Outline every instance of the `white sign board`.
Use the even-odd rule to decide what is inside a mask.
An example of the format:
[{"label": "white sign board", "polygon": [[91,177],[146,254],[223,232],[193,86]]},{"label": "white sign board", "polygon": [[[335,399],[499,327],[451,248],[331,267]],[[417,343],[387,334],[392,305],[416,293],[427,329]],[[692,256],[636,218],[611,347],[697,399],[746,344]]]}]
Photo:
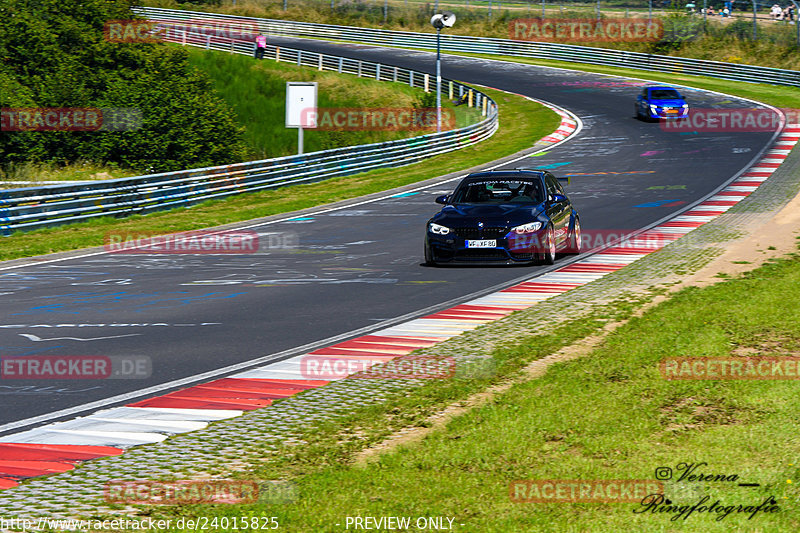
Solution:
[{"label": "white sign board", "polygon": [[317,88],[317,82],[287,82],[286,87],[286,121],[285,126],[305,129],[312,128],[316,128]]}]

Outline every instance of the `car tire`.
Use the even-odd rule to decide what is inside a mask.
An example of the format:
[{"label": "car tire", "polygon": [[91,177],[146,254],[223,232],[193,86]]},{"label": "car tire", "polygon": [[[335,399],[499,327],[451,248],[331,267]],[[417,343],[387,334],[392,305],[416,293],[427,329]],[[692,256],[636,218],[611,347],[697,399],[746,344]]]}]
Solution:
[{"label": "car tire", "polygon": [[540,255],[541,261],[540,259],[541,264],[550,265],[554,264],[556,257],[556,251],[555,234],[552,225],[549,225],[546,231],[545,236],[543,250]]},{"label": "car tire", "polygon": [[424,248],[424,264],[427,266],[436,266],[437,264],[433,259],[433,254],[430,246],[426,241]]},{"label": "car tire", "polygon": [[576,255],[580,254],[582,249],[581,229],[579,219],[576,215],[568,237],[568,243],[564,254]]}]

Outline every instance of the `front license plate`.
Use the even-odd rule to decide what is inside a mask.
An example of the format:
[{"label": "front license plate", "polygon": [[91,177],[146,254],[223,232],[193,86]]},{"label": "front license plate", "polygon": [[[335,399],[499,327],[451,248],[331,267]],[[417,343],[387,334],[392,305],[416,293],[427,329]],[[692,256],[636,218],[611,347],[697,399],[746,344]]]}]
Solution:
[{"label": "front license plate", "polygon": [[497,245],[497,240],[466,240],[466,248],[495,248]]},{"label": "front license plate", "polygon": [[676,109],[668,109],[664,111],[668,114],[677,114],[678,112],[678,110]]}]

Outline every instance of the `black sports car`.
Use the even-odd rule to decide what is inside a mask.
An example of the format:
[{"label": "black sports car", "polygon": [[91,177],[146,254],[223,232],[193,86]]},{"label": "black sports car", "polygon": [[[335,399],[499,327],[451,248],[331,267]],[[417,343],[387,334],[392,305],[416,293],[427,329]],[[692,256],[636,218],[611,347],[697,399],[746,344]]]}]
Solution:
[{"label": "black sports car", "polygon": [[539,262],[552,265],[557,253],[580,253],[581,243],[579,216],[557,179],[547,171],[514,169],[473,173],[463,179],[452,194],[438,197],[435,201],[446,206],[427,223],[424,254],[426,264],[449,263],[502,263]]}]

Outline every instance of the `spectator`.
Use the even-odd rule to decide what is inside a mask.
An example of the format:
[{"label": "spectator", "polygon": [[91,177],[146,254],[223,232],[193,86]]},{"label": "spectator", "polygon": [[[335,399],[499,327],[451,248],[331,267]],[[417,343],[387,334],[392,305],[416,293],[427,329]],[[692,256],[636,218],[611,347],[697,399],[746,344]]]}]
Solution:
[{"label": "spectator", "polygon": [[266,45],[267,38],[261,32],[256,38],[255,59],[263,59]]},{"label": "spectator", "polygon": [[782,10],[778,4],[774,4],[772,7],[770,12],[773,19],[776,20],[780,20],[782,14]]},{"label": "spectator", "polygon": [[788,5],[783,11],[783,20],[792,22],[794,19],[794,6],[792,5]]},{"label": "spectator", "polygon": [[713,6],[709,6],[707,9],[707,15],[712,16],[716,15],[715,14],[715,12]]}]

